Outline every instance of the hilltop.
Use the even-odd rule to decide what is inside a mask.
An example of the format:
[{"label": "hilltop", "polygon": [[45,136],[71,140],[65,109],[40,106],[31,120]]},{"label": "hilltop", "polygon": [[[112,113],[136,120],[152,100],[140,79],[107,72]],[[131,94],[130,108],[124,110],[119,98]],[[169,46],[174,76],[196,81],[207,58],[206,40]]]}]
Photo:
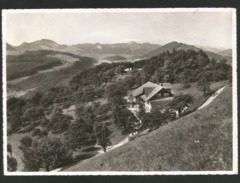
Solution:
[{"label": "hilltop", "polygon": [[[172,52],[174,50],[189,50],[200,51],[201,49],[193,45],[190,45],[173,41],[158,48],[154,50],[149,52],[150,53],[144,54],[140,57],[143,58],[150,58],[154,56],[156,56],[167,51]],[[226,59],[227,61],[231,63],[232,57],[231,59],[231,55],[226,55],[220,54],[213,52],[209,51],[205,51],[205,52],[211,60],[213,57],[216,60]]]},{"label": "hilltop", "polygon": [[163,126],[147,135],[138,138],[118,148],[104,154],[78,163],[63,170],[64,171],[180,171],[178,170],[185,171],[232,170],[232,114],[232,90],[231,86],[227,86],[221,94],[208,106],[191,114],[177,120],[167,125]]}]

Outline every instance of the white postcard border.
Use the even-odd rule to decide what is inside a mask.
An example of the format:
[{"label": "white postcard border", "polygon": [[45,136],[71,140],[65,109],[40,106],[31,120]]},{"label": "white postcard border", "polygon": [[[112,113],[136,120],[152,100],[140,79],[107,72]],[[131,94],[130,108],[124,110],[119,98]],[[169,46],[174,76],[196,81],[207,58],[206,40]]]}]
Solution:
[{"label": "white postcard border", "polygon": [[119,13],[132,12],[130,13],[165,12],[167,13],[172,12],[232,12],[232,39],[233,61],[232,68],[233,76],[232,74],[233,88],[233,134],[232,132],[233,140],[233,171],[90,171],[68,172],[58,172],[54,171],[50,172],[7,172],[7,158],[3,159],[4,170],[4,174],[8,176],[16,175],[19,176],[28,176],[53,175],[51,176],[60,175],[229,175],[238,174],[238,126],[237,122],[238,118],[237,113],[237,63],[237,40],[236,9],[234,8],[149,8],[140,9],[135,8],[131,9],[126,9],[118,8],[116,9],[14,9],[2,10],[2,52],[3,60],[2,64],[3,72],[2,70],[3,93],[3,153],[4,157],[7,157],[7,114],[6,101],[7,97],[6,72],[6,38],[5,36],[7,32],[6,23],[6,14],[9,13],[90,13],[88,12],[95,13],[105,12],[114,13]]}]

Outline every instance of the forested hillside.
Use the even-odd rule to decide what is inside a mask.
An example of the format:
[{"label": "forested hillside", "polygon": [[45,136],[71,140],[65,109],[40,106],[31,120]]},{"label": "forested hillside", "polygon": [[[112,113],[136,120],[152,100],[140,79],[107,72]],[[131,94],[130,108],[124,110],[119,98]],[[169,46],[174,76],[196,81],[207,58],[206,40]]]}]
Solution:
[{"label": "forested hillside", "polygon": [[[210,59],[204,51],[184,50],[174,50],[171,52],[164,52],[154,57],[133,63],[127,62],[110,64],[106,63],[85,70],[80,72],[70,81],[68,86],[55,87],[36,94],[32,97],[28,98],[11,98],[7,100],[8,135],[17,134],[24,134],[24,137],[19,142],[24,164],[24,169],[29,171],[50,170],[79,160],[81,159],[77,156],[84,147],[99,144],[105,151],[107,146],[112,143],[110,138],[111,134],[118,130],[123,134],[128,134],[134,131],[134,126],[138,120],[127,108],[125,97],[128,92],[146,82],[151,81],[156,83],[161,82],[179,83],[188,88],[192,82],[198,82],[199,86],[209,87],[210,83],[223,80],[231,80],[231,66],[227,64],[225,60],[218,60]],[[168,112],[163,114],[157,111],[144,117],[142,129],[150,128],[152,130],[156,129],[170,122],[172,118]],[[48,162],[43,158],[57,152],[61,155],[57,161],[51,157]],[[63,112],[68,110],[70,106],[75,106],[75,114],[74,118]],[[126,73],[125,68],[133,68]],[[49,149],[49,153],[44,151],[45,148]],[[205,95],[205,89],[203,91]]]},{"label": "forested hillside", "polygon": [[[191,50],[198,51],[202,50],[200,48],[193,45],[190,45],[174,41],[160,47],[154,50],[149,52],[149,53],[142,55],[141,59],[142,58],[150,58],[154,56],[156,56],[160,54],[168,51],[171,52],[174,50]],[[205,53],[207,54],[210,59],[220,60],[225,59],[229,62],[227,63],[232,63],[232,59],[231,54],[223,54],[210,51],[205,49]]]},{"label": "forested hillside", "polygon": [[[181,82],[195,82],[201,79],[203,75],[207,76],[209,81],[218,81],[227,79],[231,78],[231,66],[226,63],[226,60],[218,60],[212,59],[210,60],[206,53],[202,51],[186,50],[174,50],[171,52],[166,52],[162,53],[157,56],[147,59],[131,63],[123,63],[107,64],[103,64],[92,69],[87,70],[74,77],[70,84],[71,85],[84,86],[85,84],[90,85],[100,85],[103,83],[113,79],[116,74],[114,71],[117,66],[119,72],[123,72],[124,68],[129,68],[130,66],[133,70],[131,75],[126,79],[136,81],[136,85],[149,81],[156,82],[168,82],[172,83]],[[140,71],[137,69],[143,69]],[[135,83],[132,84],[134,87]]]}]

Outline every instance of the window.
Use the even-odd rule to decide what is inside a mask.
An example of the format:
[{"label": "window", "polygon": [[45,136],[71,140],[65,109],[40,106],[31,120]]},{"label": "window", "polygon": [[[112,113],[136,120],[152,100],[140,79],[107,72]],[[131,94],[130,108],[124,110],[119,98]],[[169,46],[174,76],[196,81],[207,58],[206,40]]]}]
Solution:
[{"label": "window", "polygon": [[167,97],[169,96],[169,93],[164,93],[164,96]]}]

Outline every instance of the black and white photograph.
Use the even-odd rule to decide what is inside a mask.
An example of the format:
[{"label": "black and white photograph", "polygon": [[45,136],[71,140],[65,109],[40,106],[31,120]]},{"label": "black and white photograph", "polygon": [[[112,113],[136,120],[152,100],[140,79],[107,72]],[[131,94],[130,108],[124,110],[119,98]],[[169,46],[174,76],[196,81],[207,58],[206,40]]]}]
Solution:
[{"label": "black and white photograph", "polygon": [[4,175],[149,175],[234,174],[238,174],[237,125],[237,67],[236,34],[236,10],[232,8],[197,8],[109,9],[36,9],[2,10],[2,47],[3,59],[2,63],[3,101],[3,135]]}]

